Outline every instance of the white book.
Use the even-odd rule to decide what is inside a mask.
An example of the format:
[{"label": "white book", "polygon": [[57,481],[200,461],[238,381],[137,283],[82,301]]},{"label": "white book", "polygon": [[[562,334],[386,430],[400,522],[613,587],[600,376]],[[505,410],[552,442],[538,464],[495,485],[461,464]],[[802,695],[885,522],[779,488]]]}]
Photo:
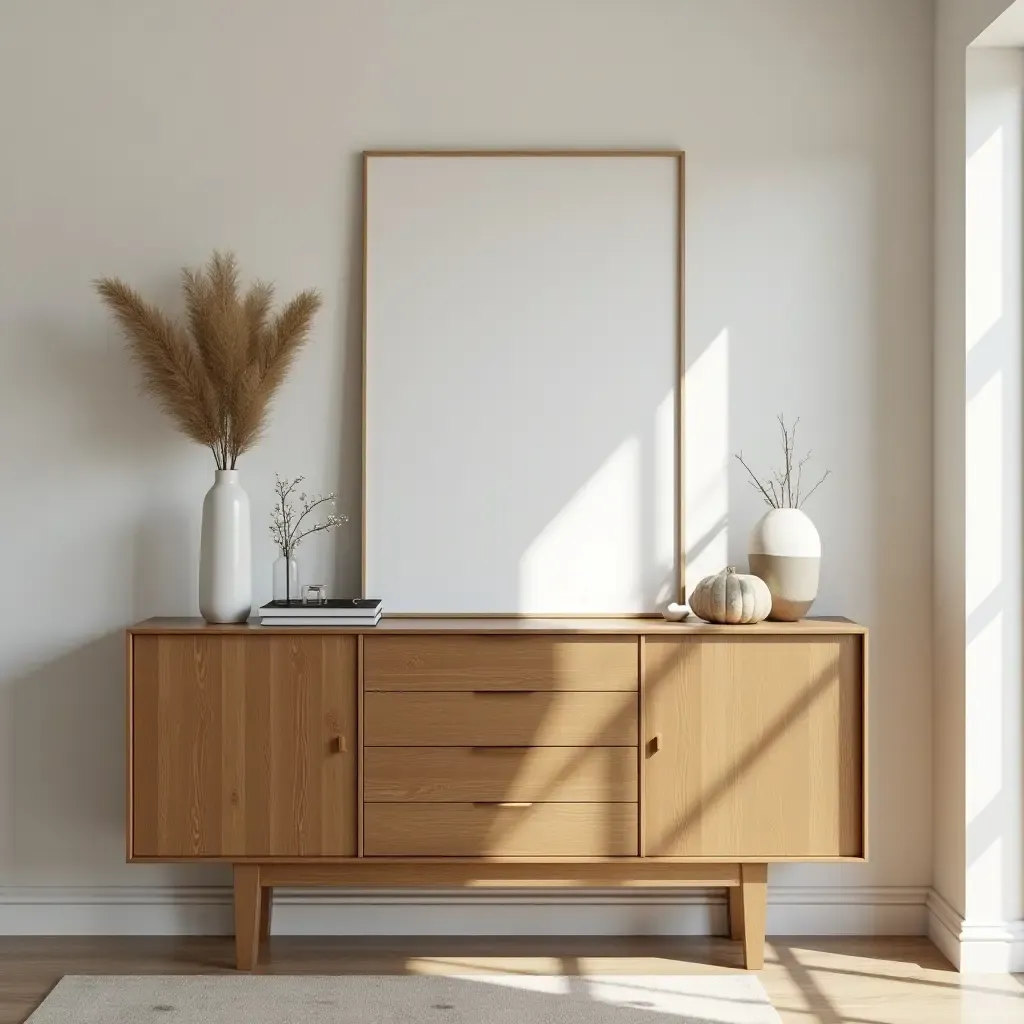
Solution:
[{"label": "white book", "polygon": [[260,620],[260,625],[273,627],[310,626],[353,626],[360,627],[375,626],[380,620],[382,614],[378,613],[375,617],[323,616],[289,616],[285,617],[271,616],[263,616]]}]

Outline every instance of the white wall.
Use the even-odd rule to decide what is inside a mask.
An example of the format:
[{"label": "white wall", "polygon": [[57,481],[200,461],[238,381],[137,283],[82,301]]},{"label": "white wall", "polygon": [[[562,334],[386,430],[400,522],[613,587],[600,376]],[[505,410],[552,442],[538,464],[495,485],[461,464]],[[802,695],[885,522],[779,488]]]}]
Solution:
[{"label": "white wall", "polygon": [[[240,465],[254,504],[256,573],[268,575],[273,552],[263,529],[275,469],[340,492],[342,510],[359,512],[359,150],[375,146],[683,146],[688,152],[688,429],[704,443],[687,481],[691,573],[744,559],[747,532],[762,510],[728,456],[740,447],[757,463],[775,454],[774,414],[801,414],[804,440],[836,475],[807,508],[820,527],[826,555],[820,612],[845,612],[872,627],[872,861],[868,866],[779,868],[771,881],[817,900],[820,921],[836,920],[835,887],[848,887],[867,908],[851,929],[894,927],[885,910],[912,893],[919,906],[931,877],[930,672],[931,497],[932,18],[929,0],[622,0],[523,0],[517,4],[406,0],[185,0],[162,6],[126,0],[6,0],[0,44],[0,407],[4,584],[0,589],[0,895],[23,926],[102,928],[105,885],[121,888],[223,882],[223,871],[123,865],[123,626],[144,615],[194,613],[199,505],[212,471],[207,456],[179,439],[147,399],[88,283],[99,273],[124,274],[149,296],[175,302],[177,267],[202,261],[214,246],[234,246],[248,271],[276,280],[283,294],[315,284],[327,299],[311,344],[281,396],[265,443]],[[358,583],[358,521],[318,555],[343,590]],[[46,918],[66,885],[100,908],[90,917]]]},{"label": "white wall", "polygon": [[1022,486],[1021,393],[1022,169],[1022,126],[1024,122],[1024,56],[1019,50],[972,50],[967,51],[966,310],[966,723],[966,916],[986,921],[1015,921],[1024,917],[1022,898],[1022,813],[1021,622],[1024,609],[1021,593],[1021,492]]},{"label": "white wall", "polygon": [[936,277],[935,394],[935,692],[934,725],[935,779],[935,887],[944,906],[932,923],[932,932],[949,956],[968,970],[1024,964],[1024,928],[1021,924],[1022,755],[1020,689],[1021,655],[1021,443],[1020,439],[1021,325],[1021,135],[1024,68],[1018,51],[967,50],[975,37],[1010,5],[1008,0],[939,0],[936,29]]}]

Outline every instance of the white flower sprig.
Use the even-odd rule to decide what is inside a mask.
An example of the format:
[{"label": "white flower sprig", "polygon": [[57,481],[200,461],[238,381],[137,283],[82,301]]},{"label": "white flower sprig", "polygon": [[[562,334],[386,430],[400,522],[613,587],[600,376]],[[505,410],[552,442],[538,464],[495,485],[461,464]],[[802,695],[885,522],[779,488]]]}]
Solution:
[{"label": "white flower sprig", "polygon": [[333,492],[327,495],[299,493],[297,499],[301,506],[297,507],[291,496],[305,478],[300,476],[291,481],[281,478],[275,474],[277,502],[272,510],[270,530],[273,540],[285,557],[290,557],[303,539],[311,534],[328,530],[348,522],[348,515],[329,513],[326,520],[300,529],[306,516],[315,509],[326,504],[334,505],[336,496]]}]

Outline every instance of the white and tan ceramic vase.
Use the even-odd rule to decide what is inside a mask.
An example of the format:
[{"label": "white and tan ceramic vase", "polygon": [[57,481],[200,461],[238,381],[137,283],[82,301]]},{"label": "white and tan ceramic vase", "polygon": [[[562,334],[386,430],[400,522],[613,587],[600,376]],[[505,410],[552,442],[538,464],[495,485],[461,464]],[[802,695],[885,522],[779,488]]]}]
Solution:
[{"label": "white and tan ceramic vase", "polygon": [[207,494],[203,503],[199,583],[199,603],[202,616],[210,623],[244,622],[250,616],[252,601],[251,568],[251,528],[249,499],[240,484],[238,470],[216,470],[214,484]]},{"label": "white and tan ceramic vase", "polygon": [[750,572],[765,581],[773,598],[769,619],[779,621],[798,621],[807,615],[818,593],[821,555],[820,535],[812,522],[800,509],[784,508],[770,510],[753,528],[749,546]]}]

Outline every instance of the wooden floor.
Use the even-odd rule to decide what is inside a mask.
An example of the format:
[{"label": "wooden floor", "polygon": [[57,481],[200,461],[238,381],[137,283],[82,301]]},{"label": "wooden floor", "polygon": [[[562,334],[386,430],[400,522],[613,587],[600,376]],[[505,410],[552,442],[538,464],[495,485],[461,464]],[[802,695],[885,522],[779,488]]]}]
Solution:
[{"label": "wooden floor", "polygon": [[[1024,1024],[1024,977],[990,976],[971,978],[957,974],[926,939],[794,939],[769,943],[761,978],[785,1024]],[[292,974],[397,973],[648,974],[739,970],[739,946],[722,939],[480,939],[364,940],[276,937],[262,952],[261,972]],[[223,973],[232,970],[234,948],[232,939],[86,938],[0,938],[0,1024],[21,1024],[64,974]]]}]

